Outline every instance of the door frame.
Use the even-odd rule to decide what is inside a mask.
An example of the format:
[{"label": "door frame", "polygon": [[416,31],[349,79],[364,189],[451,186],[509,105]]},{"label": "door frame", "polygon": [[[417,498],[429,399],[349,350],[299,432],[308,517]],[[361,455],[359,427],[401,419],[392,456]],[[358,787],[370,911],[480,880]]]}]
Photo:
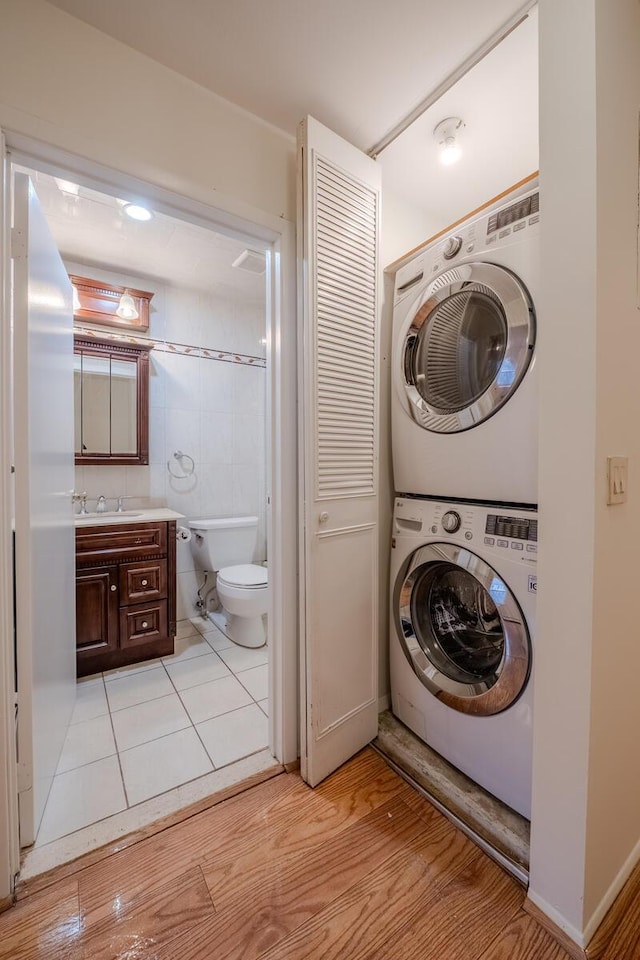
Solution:
[{"label": "door frame", "polygon": [[[266,253],[267,351],[267,410],[271,425],[270,441],[267,445],[267,479],[268,487],[267,532],[270,573],[269,621],[271,634],[269,737],[270,750],[281,764],[295,763],[298,756],[299,727],[298,678],[298,519],[296,257],[294,224],[227,197],[215,206],[170,191],[119,171],[21,135],[7,132],[2,154],[4,177],[1,209],[2,235],[0,239],[2,296],[2,315],[0,319],[0,371],[2,378],[0,405],[0,520],[0,601],[14,596],[10,532],[12,523],[11,462],[13,411],[4,395],[12,360],[10,299],[11,282],[9,197],[7,193],[10,163],[20,163],[112,194],[144,199],[159,212],[239,238]],[[17,805],[17,769],[15,759],[13,675],[14,667],[12,603],[2,605],[0,617],[0,780],[6,784],[6,797],[0,793],[0,903],[11,895],[13,880],[19,868]]]}]

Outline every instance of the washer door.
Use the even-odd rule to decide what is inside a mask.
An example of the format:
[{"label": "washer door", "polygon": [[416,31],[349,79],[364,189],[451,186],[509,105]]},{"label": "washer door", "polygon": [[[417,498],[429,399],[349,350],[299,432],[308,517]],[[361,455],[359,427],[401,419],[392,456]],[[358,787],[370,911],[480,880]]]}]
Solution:
[{"label": "washer door", "polygon": [[448,543],[436,543],[419,548],[410,557],[397,580],[394,607],[399,640],[414,671],[423,684],[440,700],[457,711],[477,715],[494,715],[510,707],[524,690],[530,673],[531,647],[528,630],[520,607],[506,584],[488,564],[467,549]]},{"label": "washer door", "polygon": [[413,418],[424,428],[437,433],[461,432],[482,423],[499,409],[517,388],[530,363],[535,337],[535,313],[529,294],[517,277],[505,268],[489,263],[478,262],[454,267],[433,280],[420,298],[404,342],[403,359],[404,384]]}]

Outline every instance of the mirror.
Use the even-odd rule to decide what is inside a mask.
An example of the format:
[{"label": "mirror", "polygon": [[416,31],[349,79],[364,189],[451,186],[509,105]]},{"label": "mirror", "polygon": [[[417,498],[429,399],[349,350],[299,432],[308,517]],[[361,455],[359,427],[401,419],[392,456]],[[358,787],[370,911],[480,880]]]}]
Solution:
[{"label": "mirror", "polygon": [[113,464],[148,464],[148,385],[149,371],[148,354],[150,347],[75,337],[74,353],[75,458],[77,464],[94,465],[102,463]]}]

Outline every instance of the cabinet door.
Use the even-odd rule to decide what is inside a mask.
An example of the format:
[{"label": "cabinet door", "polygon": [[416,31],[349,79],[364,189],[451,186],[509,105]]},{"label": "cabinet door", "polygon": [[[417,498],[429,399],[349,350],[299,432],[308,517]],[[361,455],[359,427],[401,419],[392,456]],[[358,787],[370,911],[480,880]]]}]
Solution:
[{"label": "cabinet door", "polygon": [[114,565],[76,571],[76,613],[77,623],[76,642],[79,667],[94,655],[108,652],[118,649],[118,568]]}]

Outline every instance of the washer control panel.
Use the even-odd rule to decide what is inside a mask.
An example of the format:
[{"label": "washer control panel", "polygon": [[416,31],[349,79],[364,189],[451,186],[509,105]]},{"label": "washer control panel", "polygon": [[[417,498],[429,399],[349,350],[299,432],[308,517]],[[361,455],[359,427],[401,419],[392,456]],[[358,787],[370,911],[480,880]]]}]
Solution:
[{"label": "washer control panel", "polygon": [[512,559],[522,559],[533,563],[537,559],[538,523],[536,510],[531,509],[509,508],[499,512],[494,505],[449,503],[422,498],[402,497],[395,500],[393,534],[398,535],[426,536],[429,540],[439,536],[444,540],[451,539],[500,552],[507,551]]}]

